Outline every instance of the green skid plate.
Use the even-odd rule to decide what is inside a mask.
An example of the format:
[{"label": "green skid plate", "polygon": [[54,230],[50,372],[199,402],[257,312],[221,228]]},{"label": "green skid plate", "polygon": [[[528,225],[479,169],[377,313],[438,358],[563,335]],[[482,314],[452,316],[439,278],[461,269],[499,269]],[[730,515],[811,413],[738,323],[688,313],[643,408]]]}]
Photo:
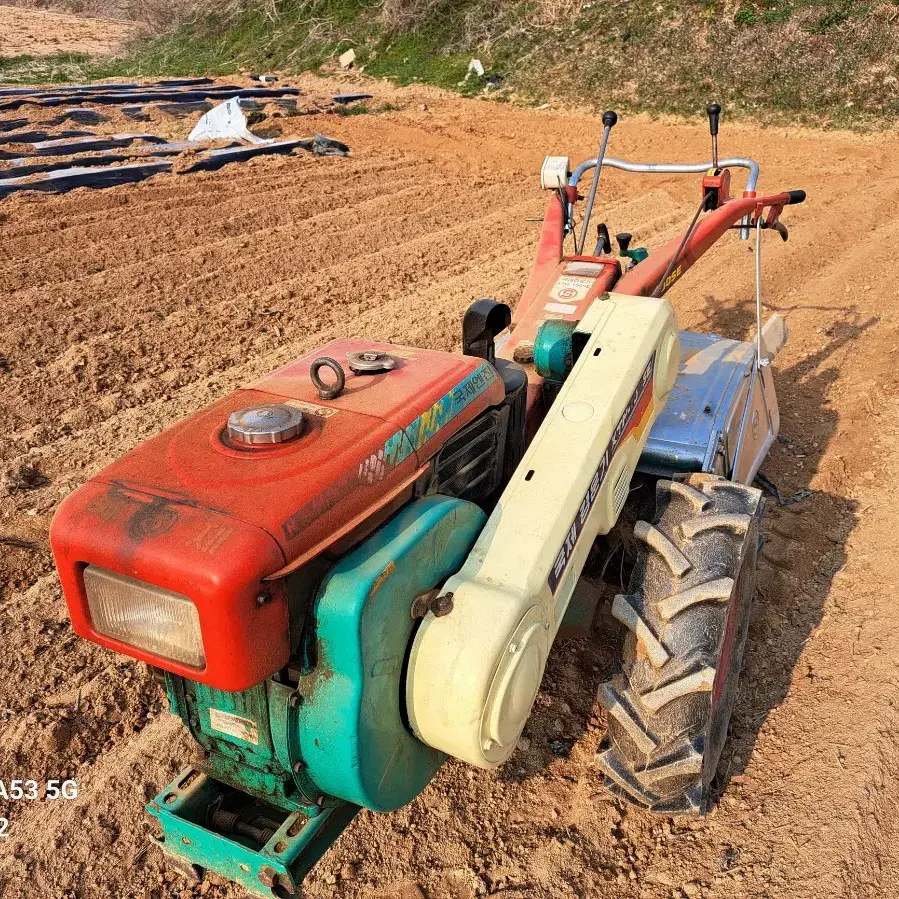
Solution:
[{"label": "green skid plate", "polygon": [[146,808],[159,821],[163,836],[155,841],[173,866],[197,880],[209,869],[239,884],[251,895],[267,899],[297,896],[302,879],[350,822],[358,810],[356,806],[337,801],[318,809],[310,817],[301,812],[284,815],[280,827],[261,849],[253,849],[249,840],[217,833],[205,826],[208,811],[220,797],[234,793],[231,789],[193,768],[186,768]]}]

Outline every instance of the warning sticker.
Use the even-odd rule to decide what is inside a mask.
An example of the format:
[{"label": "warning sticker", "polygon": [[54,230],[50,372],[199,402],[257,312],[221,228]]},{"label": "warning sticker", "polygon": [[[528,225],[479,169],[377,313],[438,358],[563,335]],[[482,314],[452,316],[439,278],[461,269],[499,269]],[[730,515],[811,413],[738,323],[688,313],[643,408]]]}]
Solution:
[{"label": "warning sticker", "polygon": [[321,406],[311,403],[299,400],[289,399],[284,404],[299,409],[308,414],[323,418],[331,417],[339,411],[338,409]]},{"label": "warning sticker", "polygon": [[549,294],[552,299],[567,303],[576,303],[585,299],[594,282],[593,278],[568,275],[562,275],[558,279]]},{"label": "warning sticker", "polygon": [[565,270],[567,274],[574,275],[587,276],[596,277],[603,273],[605,266],[600,263],[595,263],[576,261],[567,264]]},{"label": "warning sticker", "polygon": [[223,711],[211,707],[209,711],[210,719],[210,725],[212,729],[251,744],[258,745],[259,741],[258,727],[254,721]]},{"label": "warning sticker", "polygon": [[549,312],[564,314],[571,314],[577,311],[577,304],[553,303],[546,303],[544,309]]}]

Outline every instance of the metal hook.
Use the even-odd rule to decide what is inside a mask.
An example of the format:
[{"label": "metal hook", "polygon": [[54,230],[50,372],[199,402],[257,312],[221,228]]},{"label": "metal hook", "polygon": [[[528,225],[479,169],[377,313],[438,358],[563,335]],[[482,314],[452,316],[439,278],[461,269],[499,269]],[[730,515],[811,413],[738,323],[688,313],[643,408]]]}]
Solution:
[{"label": "metal hook", "polygon": [[[345,372],[337,361],[329,357],[319,357],[310,365],[310,377],[322,400],[329,400],[338,397],[344,389],[345,383]],[[320,378],[319,371],[325,367],[332,369],[337,379],[334,384],[327,384]]]}]

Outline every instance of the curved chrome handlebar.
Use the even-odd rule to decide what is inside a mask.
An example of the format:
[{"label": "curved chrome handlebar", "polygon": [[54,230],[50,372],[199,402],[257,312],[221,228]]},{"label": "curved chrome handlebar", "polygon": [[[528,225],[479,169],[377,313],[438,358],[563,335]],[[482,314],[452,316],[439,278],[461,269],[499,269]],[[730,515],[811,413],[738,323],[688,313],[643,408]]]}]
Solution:
[{"label": "curved chrome handlebar", "polygon": [[[682,174],[701,173],[713,167],[713,162],[697,163],[637,163],[606,157],[603,162],[603,167],[610,167],[629,172],[646,173]],[[749,172],[745,191],[755,191],[760,166],[753,160],[746,158],[719,159],[718,168],[733,167],[747,168]],[[584,162],[577,167],[569,180],[569,186],[576,186],[585,172],[595,167],[598,159],[594,158]]]},{"label": "curved chrome handlebar", "polygon": [[[702,173],[714,167],[712,161],[704,163],[636,163],[607,157],[603,159],[602,167],[616,168],[627,172],[665,174],[679,174]],[[748,193],[755,191],[759,173],[759,164],[748,158],[730,158],[718,161],[718,168],[736,167],[749,169],[749,173],[745,189]],[[576,187],[583,174],[597,165],[597,159],[593,158],[582,163],[574,171],[569,180],[569,186]],[[741,221],[740,240],[749,240],[749,216]],[[570,220],[573,210],[573,204],[568,202],[568,216]]]}]

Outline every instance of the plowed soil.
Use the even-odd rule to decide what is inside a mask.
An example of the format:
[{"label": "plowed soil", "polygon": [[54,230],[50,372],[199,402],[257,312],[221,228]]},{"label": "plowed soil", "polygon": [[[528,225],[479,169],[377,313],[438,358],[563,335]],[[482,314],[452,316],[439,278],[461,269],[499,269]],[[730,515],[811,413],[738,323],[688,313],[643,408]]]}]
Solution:
[{"label": "plowed soil", "polygon": [[66,13],[0,4],[0,56],[13,57],[22,55],[41,56],[70,53],[95,55],[113,53],[133,34],[134,27],[126,22],[95,18],[87,18]]},{"label": "plowed soil", "polygon": [[[293,119],[300,134],[322,131],[351,145],[350,158],[269,157],[208,174],[159,176],[136,186],[55,196],[22,193],[0,202],[0,458],[6,474],[0,504],[0,778],[76,778],[81,792],[75,801],[0,801],[10,829],[0,844],[2,899],[117,899],[243,895],[219,880],[195,886],[167,870],[147,843],[142,806],[192,755],[190,744],[144,667],[73,636],[47,546],[47,529],[59,500],[121,453],[237,386],[338,335],[381,338],[450,351],[459,345],[461,313],[473,299],[489,296],[515,304],[528,274],[545,199],[537,187],[543,154],[595,155],[599,119],[576,111],[538,110],[454,97],[430,89],[368,85],[395,108],[374,115]],[[660,819],[623,807],[604,792],[592,759],[605,725],[594,691],[612,663],[616,630],[602,620],[593,639],[556,644],[532,720],[512,761],[493,774],[450,761],[418,800],[393,815],[362,812],[306,881],[309,897],[440,899],[543,897],[878,897],[898,895],[899,630],[896,491],[899,484],[897,325],[899,154],[894,135],[866,136],[724,124],[721,144],[728,154],[753,156],[762,163],[761,189],[806,188],[809,202],[786,211],[790,242],[765,235],[765,305],[786,317],[792,337],[775,365],[784,426],[763,472],[793,504],[769,503],[760,587],[733,729],[719,772],[719,801],[705,820]],[[683,327],[744,338],[753,335],[753,256],[733,234],[670,293]],[[683,230],[700,194],[697,179],[607,172],[601,185],[601,220],[652,248]],[[613,134],[614,155],[639,160],[705,160],[709,150],[703,123],[625,118]]]}]

